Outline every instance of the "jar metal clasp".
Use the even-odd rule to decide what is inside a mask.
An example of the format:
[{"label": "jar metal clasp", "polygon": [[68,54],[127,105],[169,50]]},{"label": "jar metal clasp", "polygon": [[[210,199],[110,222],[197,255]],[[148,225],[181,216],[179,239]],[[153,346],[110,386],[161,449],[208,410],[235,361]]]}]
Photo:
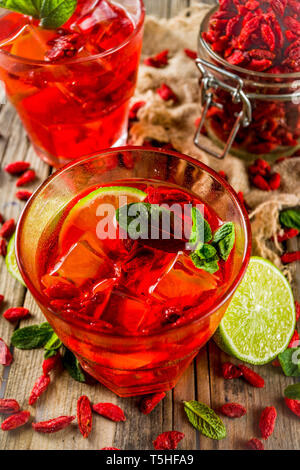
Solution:
[{"label": "jar metal clasp", "polygon": [[[219,159],[224,159],[230,151],[231,148],[241,125],[244,127],[248,127],[252,120],[252,107],[249,99],[243,89],[244,83],[242,79],[238,76],[220,68],[215,65],[210,63],[203,59],[196,59],[196,64],[201,74],[200,84],[201,98],[201,102],[203,109],[201,119],[195,135],[194,142],[198,148]],[[221,109],[223,108],[222,104],[213,101],[213,89],[220,89],[220,88],[228,92],[232,95],[232,99],[233,103],[242,103],[242,108],[231,131],[222,153],[218,153],[212,150],[200,143],[200,137],[208,111],[211,106],[215,106]],[[214,72],[229,80],[233,85],[220,80],[214,76],[212,72]]]}]

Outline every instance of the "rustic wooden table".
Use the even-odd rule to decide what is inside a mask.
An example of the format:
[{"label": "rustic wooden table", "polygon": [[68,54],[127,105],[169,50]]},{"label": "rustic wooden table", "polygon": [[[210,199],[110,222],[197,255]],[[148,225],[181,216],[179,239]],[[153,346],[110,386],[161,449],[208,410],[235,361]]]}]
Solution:
[{"label": "rustic wooden table", "polygon": [[[56,376],[48,390],[34,407],[28,407],[27,398],[36,379],[40,374],[43,351],[27,351],[13,350],[14,361],[10,367],[0,366],[0,397],[12,397],[18,400],[24,409],[29,409],[37,422],[62,415],[76,414],[76,401],[80,395],[87,394],[93,402],[113,402],[121,406],[126,412],[127,419],[125,423],[115,424],[99,416],[94,417],[94,427],[89,439],[82,439],[75,424],[61,432],[50,436],[34,433],[29,425],[20,431],[0,432],[0,449],[99,449],[106,446],[112,446],[127,450],[136,449],[152,449],[152,440],[161,432],[174,429],[184,432],[186,437],[180,445],[181,449],[193,450],[228,449],[242,449],[245,442],[252,437],[259,437],[258,421],[261,410],[267,405],[275,405],[278,411],[278,422],[274,435],[266,444],[266,449],[300,449],[300,421],[286,408],[282,397],[284,388],[294,380],[284,377],[280,370],[269,365],[258,369],[267,382],[264,389],[253,389],[241,380],[225,381],[219,375],[220,364],[228,359],[211,341],[199,354],[174,390],[168,393],[166,399],[147,417],[141,414],[137,409],[138,398],[120,399],[101,385],[91,386],[80,384],[71,379],[66,372],[60,373]],[[225,419],[229,437],[219,442],[204,438],[190,426],[183,410],[182,400],[196,399],[216,409],[226,401],[240,402],[246,406],[248,413],[244,418],[232,421]],[[8,103],[0,107],[0,160],[2,168],[11,161],[22,159],[31,162],[38,175],[40,183],[50,174],[51,169],[35,156],[17,115]],[[21,326],[39,323],[45,319],[28,291],[8,274],[3,259],[0,259],[0,293],[5,295],[6,303],[3,308],[11,306],[24,306],[30,309],[32,316],[29,320],[22,321]],[[23,203],[17,202],[14,196],[15,190],[14,180],[1,170],[0,175],[0,211],[5,215],[6,219],[13,218],[17,220],[23,207]],[[148,13],[168,17],[176,14],[180,9],[189,5],[189,0],[145,0]],[[0,336],[9,343],[14,327],[4,320],[0,320]],[[215,3],[211,0],[206,3]]]}]

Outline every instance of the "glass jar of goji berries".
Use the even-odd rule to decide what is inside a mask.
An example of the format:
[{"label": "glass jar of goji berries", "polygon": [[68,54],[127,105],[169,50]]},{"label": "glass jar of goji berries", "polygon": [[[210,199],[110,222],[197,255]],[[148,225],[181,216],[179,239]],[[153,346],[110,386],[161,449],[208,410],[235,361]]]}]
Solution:
[{"label": "glass jar of goji berries", "polygon": [[[279,157],[291,156],[299,152],[300,148],[300,73],[273,73],[261,72],[247,69],[229,62],[215,51],[210,43],[204,39],[203,34],[208,31],[211,17],[218,10],[215,8],[206,15],[201,25],[199,39],[199,57],[196,62],[202,76],[200,81],[203,112],[195,138],[195,143],[198,147],[219,158],[223,158],[230,152],[246,160],[252,160],[257,157],[273,161]],[[200,134],[205,134],[223,150],[215,152],[200,139]],[[300,56],[300,45],[296,53]]]}]

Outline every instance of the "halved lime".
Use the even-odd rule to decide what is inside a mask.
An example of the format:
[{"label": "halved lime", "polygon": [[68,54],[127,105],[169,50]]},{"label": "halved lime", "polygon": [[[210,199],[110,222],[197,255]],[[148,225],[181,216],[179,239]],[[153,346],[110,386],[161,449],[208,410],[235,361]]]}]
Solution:
[{"label": "halved lime", "polygon": [[59,240],[59,245],[64,251],[72,245],[75,239],[79,239],[79,234],[91,232],[95,232],[97,224],[99,220],[98,210],[101,205],[105,208],[106,205],[110,205],[116,210],[122,205],[130,204],[136,202],[143,202],[147,196],[145,192],[133,187],[125,187],[112,186],[110,187],[102,187],[92,192],[80,200],[71,210],[63,223],[60,233]]},{"label": "halved lime", "polygon": [[18,267],[15,254],[15,233],[11,238],[8,244],[7,250],[7,254],[5,258],[6,265],[8,270],[13,277],[17,280],[24,286],[26,287]]},{"label": "halved lime", "polygon": [[265,364],[275,359],[278,354],[286,349],[294,332],[296,324],[296,315],[293,294],[290,286],[286,278],[271,262],[259,257],[251,257],[245,277],[235,293],[214,337],[218,346],[228,354],[248,363],[260,365]]}]

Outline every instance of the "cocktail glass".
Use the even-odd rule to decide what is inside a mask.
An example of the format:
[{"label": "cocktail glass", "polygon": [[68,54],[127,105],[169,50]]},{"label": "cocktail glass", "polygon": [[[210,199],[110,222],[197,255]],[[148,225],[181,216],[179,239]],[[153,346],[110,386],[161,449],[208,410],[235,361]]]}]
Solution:
[{"label": "cocktail glass", "polygon": [[[73,162],[57,172],[42,184],[25,208],[18,225],[16,243],[16,249],[18,264],[25,282],[47,319],[67,348],[74,352],[84,369],[107,387],[120,396],[131,396],[169,390],[175,386],[180,377],[204,344],[211,338],[219,324],[234,293],[245,273],[249,260],[251,248],[250,224],[245,209],[228,183],[209,167],[189,157],[169,151],[163,151],[134,147],[107,150],[100,154]],[[87,319],[74,315],[69,319],[58,313],[50,306],[41,283],[40,267],[42,263],[40,241],[45,229],[51,222],[54,234],[61,218],[57,215],[62,213],[68,204],[80,193],[98,185],[111,185],[124,186],[124,181],[132,185],[141,180],[163,184],[176,185],[179,189],[195,195],[223,221],[231,221],[235,224],[236,236],[235,249],[228,276],[218,294],[207,294],[214,296],[205,308],[205,302],[193,307],[191,318],[180,326],[167,325],[151,334],[137,334],[126,332],[111,333],[103,328],[97,319]],[[49,256],[52,242],[43,248],[45,256]],[[180,278],[173,288],[175,295],[180,286]],[[195,286],[191,275],[191,294],[195,294]],[[137,293],[135,299],[130,298],[130,302],[140,301]],[[142,269],[139,276],[145,276]],[[130,308],[128,314],[130,319]]]},{"label": "cocktail glass", "polygon": [[[38,156],[51,165],[59,167],[81,156],[94,153],[102,149],[116,146],[125,145],[127,136],[129,102],[134,93],[142,44],[143,28],[145,13],[142,0],[118,0],[115,4],[125,10],[134,27],[132,33],[125,39],[121,36],[116,46],[120,31],[114,31],[112,38],[114,46],[110,48],[108,39],[103,45],[106,51],[96,54],[91,50],[83,51],[79,57],[68,58],[67,56],[55,62],[43,60],[27,59],[9,52],[4,44],[17,42],[19,35],[14,40],[14,34],[24,22],[24,17],[16,13],[0,13],[0,80],[4,83],[8,98],[16,108]],[[43,46],[44,37],[39,37],[38,30],[24,24],[28,31],[28,35],[16,49],[20,55],[26,46],[38,54]],[[102,20],[108,7],[101,9],[106,0],[94,3],[100,12],[94,11]],[[128,28],[128,20],[122,19],[125,25],[118,27]]]}]

